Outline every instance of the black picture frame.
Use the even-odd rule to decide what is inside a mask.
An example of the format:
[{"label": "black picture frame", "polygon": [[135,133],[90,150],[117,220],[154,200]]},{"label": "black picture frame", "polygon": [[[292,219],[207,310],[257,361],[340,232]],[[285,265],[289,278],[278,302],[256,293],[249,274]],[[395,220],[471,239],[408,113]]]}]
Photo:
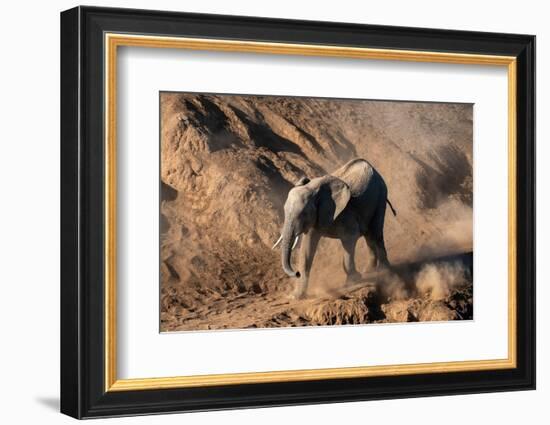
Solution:
[{"label": "black picture frame", "polygon": [[[77,7],[61,13],[61,412],[76,418],[81,418],[321,403],[535,389],[535,37],[530,35],[474,32],[229,16],[88,7]],[[105,250],[104,183],[105,173],[104,154],[104,32],[131,33],[208,38],[322,45],[514,56],[517,60],[517,367],[512,369],[288,382],[111,392],[105,390],[104,294]]]}]

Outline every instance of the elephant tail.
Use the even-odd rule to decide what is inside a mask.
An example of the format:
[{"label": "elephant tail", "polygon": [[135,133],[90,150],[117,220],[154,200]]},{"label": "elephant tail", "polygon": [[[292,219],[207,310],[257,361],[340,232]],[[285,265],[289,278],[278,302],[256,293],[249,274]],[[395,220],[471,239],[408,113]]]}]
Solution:
[{"label": "elephant tail", "polygon": [[390,207],[392,212],[394,216],[398,216],[397,215],[396,211],[391,203],[387,197],[386,200],[386,201]]}]

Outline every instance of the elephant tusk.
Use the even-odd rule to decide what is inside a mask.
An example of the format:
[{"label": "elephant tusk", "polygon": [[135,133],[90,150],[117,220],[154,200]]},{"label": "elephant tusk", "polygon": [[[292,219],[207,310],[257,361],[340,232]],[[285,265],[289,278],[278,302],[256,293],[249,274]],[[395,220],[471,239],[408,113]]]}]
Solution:
[{"label": "elephant tusk", "polygon": [[291,249],[292,251],[296,246],[297,245],[299,238],[299,234],[295,239]]},{"label": "elephant tusk", "polygon": [[272,251],[273,250],[278,246],[281,241],[283,236],[281,235],[279,238],[272,247]]}]

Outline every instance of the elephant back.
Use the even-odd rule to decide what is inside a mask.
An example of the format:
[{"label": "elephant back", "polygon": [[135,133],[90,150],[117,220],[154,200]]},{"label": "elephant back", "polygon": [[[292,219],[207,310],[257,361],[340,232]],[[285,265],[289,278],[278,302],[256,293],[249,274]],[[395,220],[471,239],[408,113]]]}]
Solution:
[{"label": "elephant back", "polygon": [[351,191],[351,196],[355,198],[359,197],[366,192],[372,179],[376,172],[369,162],[363,159],[358,158],[350,161],[340,168],[332,173],[332,175],[344,181],[349,187]]}]

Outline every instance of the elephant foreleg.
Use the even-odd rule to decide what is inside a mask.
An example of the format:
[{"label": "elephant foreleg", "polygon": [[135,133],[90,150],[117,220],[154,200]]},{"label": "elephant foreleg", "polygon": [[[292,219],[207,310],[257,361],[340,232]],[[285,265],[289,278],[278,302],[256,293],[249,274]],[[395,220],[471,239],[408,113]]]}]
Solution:
[{"label": "elephant foreleg", "polygon": [[320,239],[320,235],[317,231],[312,229],[307,233],[302,235],[300,255],[301,259],[300,263],[302,272],[300,277],[296,284],[296,285],[293,295],[292,293],[293,298],[298,299],[304,298],[306,292],[308,287],[310,272],[317,246]]},{"label": "elephant foreleg", "polygon": [[342,245],[344,249],[344,258],[343,263],[345,272],[347,276],[346,281],[346,285],[352,284],[360,280],[361,276],[356,269],[355,260],[355,251],[358,238],[356,237],[350,237],[342,239]]}]

